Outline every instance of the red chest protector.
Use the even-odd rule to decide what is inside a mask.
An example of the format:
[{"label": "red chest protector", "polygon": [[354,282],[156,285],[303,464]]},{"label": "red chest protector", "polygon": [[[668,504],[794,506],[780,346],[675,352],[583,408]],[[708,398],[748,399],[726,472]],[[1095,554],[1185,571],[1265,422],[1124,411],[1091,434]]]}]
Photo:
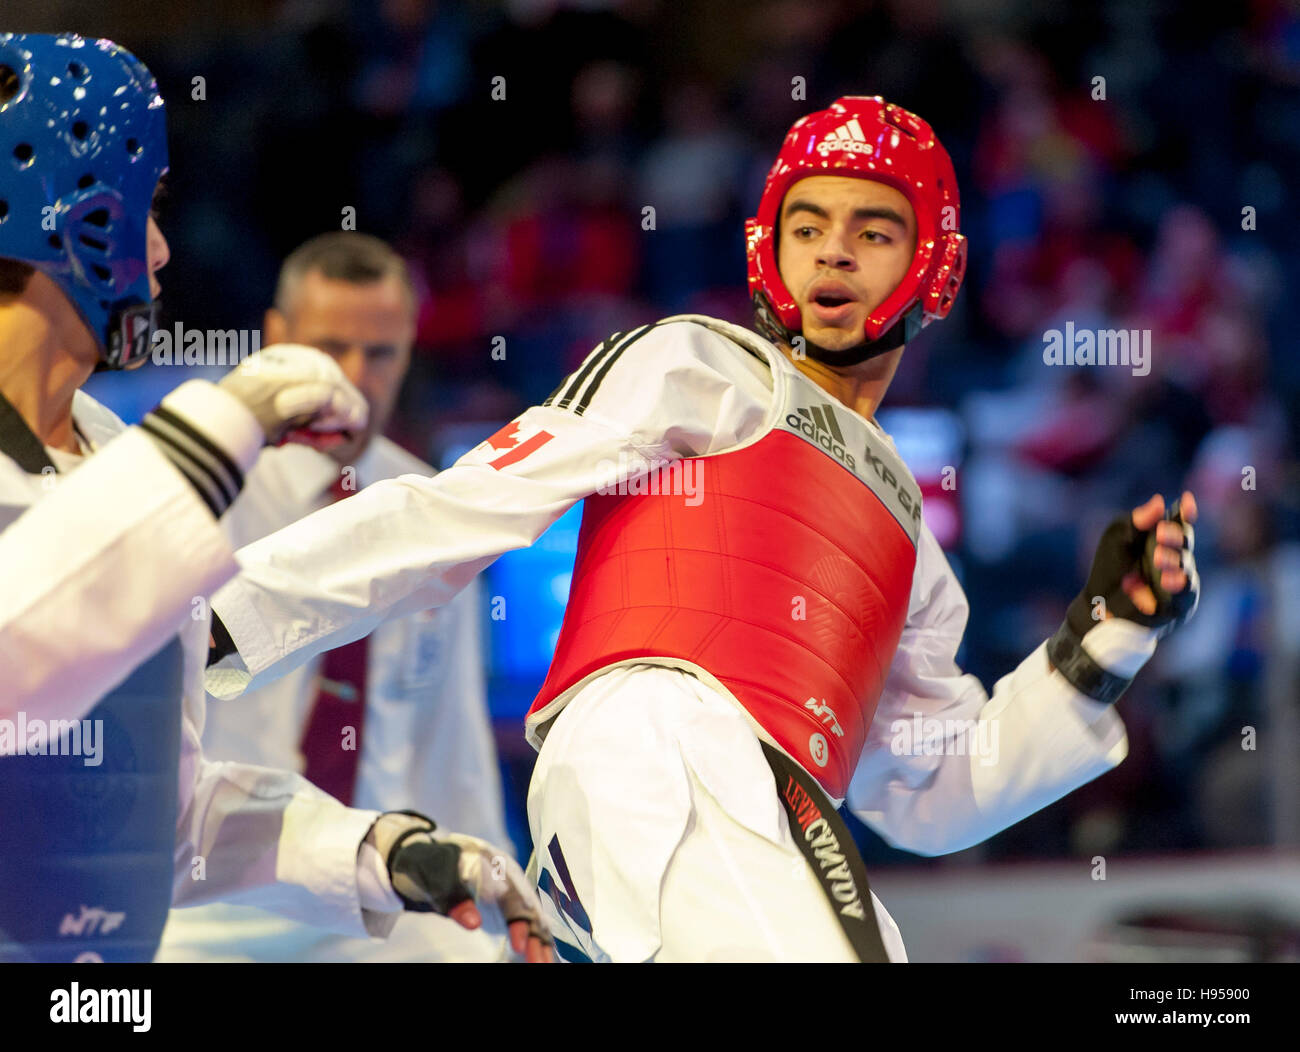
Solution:
[{"label": "red chest protector", "polygon": [[809,771],[833,799],[842,799],[858,761],[908,610],[920,522],[920,490],[893,450],[864,422],[799,374],[780,367],[775,391],[783,409],[765,436],[740,450],[679,461],[623,487],[629,491],[586,498],[568,605],[550,671],[527,717],[531,731],[553,718],[574,687],[609,665],[639,661],[687,668],[735,697],[769,739]]}]

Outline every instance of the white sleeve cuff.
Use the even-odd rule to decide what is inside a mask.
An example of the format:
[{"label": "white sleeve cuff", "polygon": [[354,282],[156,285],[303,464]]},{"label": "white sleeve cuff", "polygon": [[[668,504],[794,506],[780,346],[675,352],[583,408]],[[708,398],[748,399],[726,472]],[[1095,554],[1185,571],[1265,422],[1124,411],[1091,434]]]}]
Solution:
[{"label": "white sleeve cuff", "polygon": [[376,848],[368,842],[363,842],[358,853],[357,864],[357,877],[360,902],[363,909],[381,913],[401,912],[404,908],[403,903],[392,887],[385,862]]},{"label": "white sleeve cuff", "polygon": [[1097,664],[1114,675],[1131,680],[1154,653],[1158,639],[1157,631],[1118,617],[1111,617],[1100,622],[1083,636],[1082,647]]},{"label": "white sleeve cuff", "polygon": [[227,453],[243,472],[249,471],[266,442],[265,434],[253,413],[238,399],[209,381],[195,379],[183,383],[163,398],[162,406],[181,417],[203,433],[211,442]]}]

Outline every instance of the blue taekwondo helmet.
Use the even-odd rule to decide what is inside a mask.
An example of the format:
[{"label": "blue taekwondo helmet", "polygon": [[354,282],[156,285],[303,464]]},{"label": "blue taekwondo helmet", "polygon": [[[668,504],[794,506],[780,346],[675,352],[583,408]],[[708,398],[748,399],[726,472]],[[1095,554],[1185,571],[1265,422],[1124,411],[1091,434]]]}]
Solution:
[{"label": "blue taekwondo helmet", "polygon": [[59,285],[96,337],[104,367],[131,369],[148,358],[156,317],[147,264],[147,224],[156,184],[168,167],[164,105],[151,72],[128,51],[107,40],[86,40],[74,34],[0,34],[0,257],[22,261],[44,272]]}]

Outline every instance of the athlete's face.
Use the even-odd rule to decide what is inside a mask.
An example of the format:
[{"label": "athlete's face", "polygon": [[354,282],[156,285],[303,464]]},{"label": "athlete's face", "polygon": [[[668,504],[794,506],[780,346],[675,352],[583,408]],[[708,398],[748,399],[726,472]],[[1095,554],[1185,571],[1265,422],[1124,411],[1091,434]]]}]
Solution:
[{"label": "athlete's face", "polygon": [[151,295],[155,300],[160,296],[161,286],[154,274],[168,263],[170,256],[169,245],[152,215],[147,221],[147,260]]},{"label": "athlete's face", "polygon": [[151,297],[157,300],[161,291],[161,285],[155,276],[156,272],[164,267],[170,259],[170,251],[169,246],[157,222],[159,204],[165,193],[165,182],[161,178],[155,186],[149,217],[147,221],[146,242],[146,255]]},{"label": "athlete's face", "polygon": [[861,178],[817,175],[800,180],[788,190],[781,208],[778,262],[781,277],[800,308],[802,334],[810,341],[831,350],[844,350],[863,342],[865,318],[897,288],[912,262],[916,243],[916,220],[912,207],[901,192],[885,184]]},{"label": "athlete's face", "polygon": [[264,343],[290,342],[315,347],[335,358],[348,379],[360,390],[369,403],[370,415],[365,433],[330,451],[341,464],[353,463],[373,435],[383,432],[390,419],[409,363],[415,328],[413,306],[402,282],[396,275],[362,285],[327,278],[318,271],[308,271],[298,284],[286,314],[274,309],[267,311],[264,326]]}]

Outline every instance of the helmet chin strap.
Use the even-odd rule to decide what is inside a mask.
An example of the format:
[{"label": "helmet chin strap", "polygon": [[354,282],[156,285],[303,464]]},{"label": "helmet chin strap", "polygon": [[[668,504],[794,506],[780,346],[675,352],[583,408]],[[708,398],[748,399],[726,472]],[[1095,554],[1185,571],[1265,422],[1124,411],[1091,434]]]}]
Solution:
[{"label": "helmet chin strap", "polygon": [[794,347],[796,339],[801,339],[808,357],[831,367],[844,368],[856,366],[901,346],[919,331],[920,308],[912,310],[876,340],[865,340],[853,346],[838,350],[827,348],[787,328],[773,312],[765,296],[760,293],[754,297],[756,325],[761,334],[770,340]]},{"label": "helmet chin strap", "polygon": [[159,302],[155,300],[145,304],[137,304],[121,308],[112,315],[108,328],[108,340],[101,350],[100,360],[95,371],[107,371],[132,370],[144,364],[150,355],[153,335],[157,328],[159,309]]},{"label": "helmet chin strap", "polygon": [[851,347],[838,350],[828,349],[804,337],[805,346],[808,357],[833,367],[853,367],[903,345],[903,326],[901,321],[875,341],[864,341]]}]

